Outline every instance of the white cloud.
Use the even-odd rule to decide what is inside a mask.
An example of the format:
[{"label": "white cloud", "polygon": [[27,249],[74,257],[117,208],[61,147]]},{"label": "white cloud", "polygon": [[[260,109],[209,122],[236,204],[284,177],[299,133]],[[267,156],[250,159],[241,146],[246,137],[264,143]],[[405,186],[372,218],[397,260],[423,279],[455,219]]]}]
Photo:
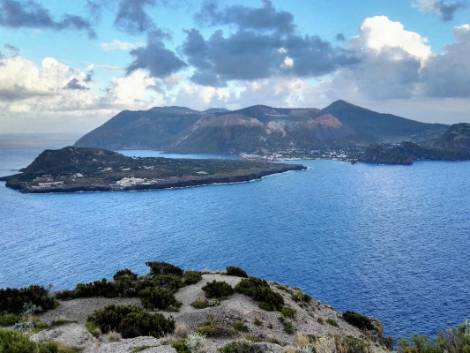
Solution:
[{"label": "white cloud", "polygon": [[104,42],[100,44],[101,49],[108,52],[115,51],[129,51],[145,45],[144,43],[132,43],[124,41],[118,40],[114,40],[110,42]]},{"label": "white cloud", "polygon": [[386,51],[397,49],[394,53],[396,61],[403,57],[398,53],[405,53],[424,62],[431,56],[432,51],[427,39],[416,32],[406,30],[403,24],[399,22],[390,20],[387,16],[376,16],[367,18],[362,23],[358,37],[355,38],[351,44],[355,49],[365,51],[371,51],[380,54]]}]

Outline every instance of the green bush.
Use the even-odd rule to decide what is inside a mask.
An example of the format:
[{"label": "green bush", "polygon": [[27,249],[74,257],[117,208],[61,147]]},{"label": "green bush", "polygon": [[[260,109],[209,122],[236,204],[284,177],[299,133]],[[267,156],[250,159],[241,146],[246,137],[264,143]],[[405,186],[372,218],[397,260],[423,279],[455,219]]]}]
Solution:
[{"label": "green bush", "polygon": [[151,314],[146,312],[140,307],[133,305],[124,305],[120,306],[112,305],[96,311],[93,315],[88,318],[88,321],[94,324],[100,329],[102,333],[107,333],[111,331],[119,332],[123,338],[131,338],[141,336],[153,336],[158,338],[170,333],[174,333],[175,324],[173,319],[166,319],[162,314]]},{"label": "green bush", "polygon": [[235,276],[247,278],[248,276],[248,274],[242,269],[238,267],[234,266],[229,266],[227,267],[226,268],[226,274],[231,276]]},{"label": "green bush", "polygon": [[295,330],[295,328],[292,322],[288,320],[282,316],[278,318],[280,319],[279,320],[283,326],[284,331],[288,334],[294,334]]},{"label": "green bush", "polygon": [[260,303],[260,308],[269,311],[277,310],[281,310],[284,304],[284,301],[281,295],[273,291],[269,285],[266,281],[255,278],[248,278],[243,280],[235,287],[235,291],[248,296],[254,300]]},{"label": "green bush", "polygon": [[219,353],[257,353],[257,352],[253,350],[253,345],[247,342],[239,341],[235,341],[227,344],[223,347],[219,349]]},{"label": "green bush", "polygon": [[172,346],[176,351],[178,353],[192,353],[190,349],[187,345],[185,339],[179,339],[179,340],[172,342]]},{"label": "green bush", "polygon": [[285,306],[281,309],[281,313],[285,318],[294,319],[296,315],[296,310],[290,307],[286,306]]},{"label": "green bush", "polygon": [[17,314],[7,313],[0,313],[0,327],[12,326],[17,323],[21,321],[22,317],[21,316]]},{"label": "green bush", "polygon": [[56,295],[57,298],[66,300],[76,298],[101,297],[112,298],[121,296],[125,296],[121,292],[119,287],[116,283],[108,281],[105,279],[88,283],[80,283],[76,285],[75,289],[59,292]]},{"label": "green bush", "polygon": [[231,327],[228,328],[211,321],[209,321],[204,324],[198,327],[196,331],[198,333],[206,337],[213,338],[218,338],[225,337],[225,338],[234,336],[236,333],[235,329]]},{"label": "green bush", "polygon": [[209,282],[201,289],[204,291],[207,298],[217,298],[219,299],[227,297],[233,294],[234,292],[233,288],[227,283],[222,281],[217,281],[213,280],[215,281]]},{"label": "green bush", "polygon": [[51,342],[37,343],[31,341],[27,336],[15,331],[10,330],[0,329],[0,352],[5,353],[75,353],[79,352],[75,349],[71,348],[55,343]]},{"label": "green bush", "polygon": [[369,344],[365,341],[361,339],[349,336],[340,337],[336,335],[335,340],[336,352],[353,353],[369,353],[370,351]]},{"label": "green bush", "polygon": [[146,262],[146,265],[150,268],[152,276],[153,275],[170,275],[183,276],[183,270],[180,268],[171,264],[163,262]]},{"label": "green bush", "polygon": [[409,340],[401,340],[399,346],[398,352],[401,353],[470,353],[470,323],[467,322],[461,326],[441,332],[436,339],[432,340],[422,336],[416,336]]},{"label": "green bush", "polygon": [[210,306],[209,301],[205,298],[197,298],[191,305],[193,308],[198,309],[202,309],[206,308]]},{"label": "green bush", "polygon": [[139,294],[143,306],[149,309],[159,309],[163,310],[168,309],[177,309],[181,304],[175,299],[173,291],[169,289],[160,287],[150,287],[141,291]]},{"label": "green bush", "polygon": [[137,280],[138,277],[139,276],[127,268],[122,270],[117,271],[113,277],[114,281],[123,281],[127,282]]},{"label": "green bush", "polygon": [[243,333],[249,332],[249,328],[241,321],[236,321],[231,324],[231,327],[238,332],[245,332]]},{"label": "green bush", "polygon": [[336,320],[332,318],[329,318],[325,321],[330,325],[336,327],[338,327],[338,324]]},{"label": "green bush", "polygon": [[176,291],[180,288],[184,287],[184,283],[182,277],[181,277],[174,275],[157,275],[153,277],[152,276],[151,280],[154,286],[164,287],[170,289],[174,291]]},{"label": "green bush", "polygon": [[192,271],[188,271],[184,273],[184,282],[186,285],[190,285],[195,284],[201,281],[202,279],[202,275],[200,272]]},{"label": "green bush", "polygon": [[362,330],[375,330],[375,327],[372,322],[371,319],[363,315],[356,312],[350,311],[345,311],[342,316],[345,321],[354,326]]},{"label": "green bush", "polygon": [[16,289],[10,288],[0,289],[0,312],[18,314],[22,313],[26,310],[32,310],[36,312],[45,311],[55,308],[57,304],[53,297],[50,294],[48,290],[43,287],[34,285],[26,288]]}]

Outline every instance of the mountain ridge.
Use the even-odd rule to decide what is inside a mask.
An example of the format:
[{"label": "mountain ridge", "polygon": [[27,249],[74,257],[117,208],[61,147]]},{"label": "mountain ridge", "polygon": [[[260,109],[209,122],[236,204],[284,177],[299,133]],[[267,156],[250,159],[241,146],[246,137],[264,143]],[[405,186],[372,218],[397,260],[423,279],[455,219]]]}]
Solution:
[{"label": "mountain ridge", "polygon": [[448,126],[443,124],[429,124],[388,114],[379,113],[339,99],[323,109],[313,108],[278,108],[265,105],[255,105],[236,110],[213,108],[201,111],[179,106],[155,107],[145,111],[122,111],[102,125],[80,138],[75,145],[79,147],[96,147],[110,149],[150,149],[186,153],[272,153],[288,150],[305,151],[327,147],[332,148],[387,142],[393,142],[408,139],[415,141],[440,135]]}]

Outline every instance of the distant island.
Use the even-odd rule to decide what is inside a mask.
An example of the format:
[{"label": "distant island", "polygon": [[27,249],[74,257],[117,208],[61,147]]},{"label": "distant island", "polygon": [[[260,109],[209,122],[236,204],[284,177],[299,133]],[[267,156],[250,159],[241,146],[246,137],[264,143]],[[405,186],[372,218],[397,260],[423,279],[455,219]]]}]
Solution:
[{"label": "distant island", "polygon": [[95,148],[66,147],[58,150],[45,150],[27,167],[18,174],[1,178],[0,180],[6,181],[6,186],[19,191],[29,193],[56,192],[89,191],[110,191],[160,189],[193,186],[220,183],[244,182],[254,180],[269,175],[294,170],[304,170],[304,166],[295,164],[271,163],[260,161],[220,160],[174,159],[166,158],[133,158],[111,151]]},{"label": "distant island", "polygon": [[452,125],[423,123],[389,114],[383,114],[340,100],[322,109],[310,108],[276,108],[260,105],[232,111],[225,109],[213,109],[198,111],[183,107],[158,107],[145,111],[123,111],[101,126],[90,132],[78,140],[74,146],[115,149],[145,149],[184,153],[216,153],[240,155],[244,159],[280,160],[285,159],[336,159],[354,162],[381,164],[410,164],[418,160],[470,160],[470,124],[460,124]]}]

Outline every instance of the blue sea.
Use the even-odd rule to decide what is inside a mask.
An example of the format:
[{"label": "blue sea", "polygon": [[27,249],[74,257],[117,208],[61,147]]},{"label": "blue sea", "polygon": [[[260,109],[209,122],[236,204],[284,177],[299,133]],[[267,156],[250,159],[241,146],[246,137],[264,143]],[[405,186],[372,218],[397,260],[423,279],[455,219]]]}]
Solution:
[{"label": "blue sea", "polygon": [[[76,282],[111,277],[116,270],[126,267],[143,274],[146,270],[144,262],[148,260],[164,260],[189,269],[222,269],[228,265],[240,265],[253,275],[303,288],[318,299],[340,310],[356,310],[375,317],[384,322],[386,334],[398,337],[419,334],[435,335],[439,330],[470,319],[470,162],[421,162],[411,166],[374,166],[325,160],[301,161],[309,170],[270,176],[255,182],[158,191],[99,193],[41,194],[22,194],[0,185],[0,287],[25,286],[36,283],[59,289],[72,287]],[[10,174],[29,163],[43,148],[63,146],[73,141],[64,138],[32,138],[17,137],[8,139],[0,136],[0,175]],[[125,151],[130,155],[160,155],[150,151]]]}]

